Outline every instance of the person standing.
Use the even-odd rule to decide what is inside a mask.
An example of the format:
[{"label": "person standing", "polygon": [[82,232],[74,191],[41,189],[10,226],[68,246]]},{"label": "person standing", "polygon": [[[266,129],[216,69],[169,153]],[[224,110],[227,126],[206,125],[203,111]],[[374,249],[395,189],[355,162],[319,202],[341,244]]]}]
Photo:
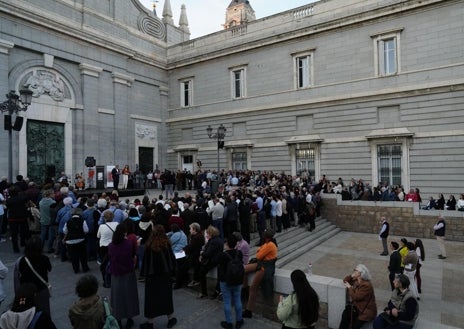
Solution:
[{"label": "person standing", "polygon": [[277,316],[283,323],[283,328],[289,329],[294,328],[299,328],[314,329],[319,317],[319,297],[308,281],[304,272],[298,269],[292,272],[290,277],[293,287],[293,292],[286,297],[280,295],[279,303],[277,309]]},{"label": "person standing", "polygon": [[112,169],[111,174],[112,174],[113,186],[115,190],[118,190],[119,183],[119,179],[120,173],[119,167],[118,165],[114,165],[116,166]]},{"label": "person standing", "polygon": [[410,289],[414,296],[419,300],[416,283],[415,281],[415,277],[417,265],[419,258],[416,253],[415,251],[415,247],[414,243],[408,241],[407,246],[408,250],[408,254],[405,256],[404,261],[405,266],[404,269],[404,274],[409,278],[410,282]]},{"label": "person standing", "polygon": [[397,274],[400,274],[402,270],[401,267],[401,256],[398,251],[399,245],[397,242],[393,241],[390,242],[390,247],[391,251],[389,265],[388,264],[389,275],[389,279],[392,291],[395,289],[394,284],[394,280]]},{"label": "person standing", "polygon": [[242,316],[241,290],[243,281],[243,276],[238,282],[228,282],[226,281],[228,266],[229,262],[237,258],[240,259],[240,263],[243,264],[243,257],[241,251],[235,249],[237,241],[234,235],[229,235],[224,245],[225,251],[219,256],[217,272],[218,280],[220,283],[220,288],[223,298],[223,308],[225,317],[225,321],[221,321],[221,327],[227,329],[233,329],[234,327],[232,320],[232,304],[234,305],[235,311],[235,328],[241,328],[244,323]]},{"label": "person standing", "polygon": [[100,270],[102,274],[104,288],[110,288],[111,282],[111,277],[107,274],[107,269],[109,261],[108,254],[108,247],[112,240],[114,232],[119,224],[118,222],[114,222],[113,219],[114,214],[110,211],[103,212],[105,223],[100,225],[97,232],[97,237],[99,240],[99,255],[101,264],[100,265]]},{"label": "person standing", "polygon": [[401,257],[401,273],[405,272],[404,271],[404,259],[406,256],[408,252],[407,244],[408,242],[406,238],[402,238],[400,241],[400,246],[398,250],[399,253]]},{"label": "person standing", "polygon": [[53,249],[53,245],[55,238],[56,233],[55,231],[55,227],[52,222],[51,211],[51,206],[57,204],[53,197],[54,193],[52,189],[43,191],[43,196],[39,203],[40,214],[41,234],[41,238],[43,242],[47,241],[48,248],[47,253],[52,253],[56,251]]},{"label": "person standing", "polygon": [[416,239],[415,243],[416,253],[418,257],[418,261],[416,270],[415,279],[416,277],[417,289],[418,293],[421,294],[421,281],[422,283],[421,277],[420,270],[422,266],[422,263],[425,259],[425,250],[421,239]]},{"label": "person standing", "polygon": [[443,216],[439,216],[438,218],[438,222],[434,225],[434,233],[436,237],[441,253],[438,257],[440,259],[446,259],[446,253],[445,242],[444,244],[445,239],[446,223]]},{"label": "person standing", "polygon": [[[32,236],[28,241],[25,247],[25,255],[18,260],[17,268],[19,279],[15,284],[19,284],[21,286],[26,283],[32,283],[35,287],[35,303],[34,303],[38,310],[42,311],[50,316],[51,315],[50,308],[50,295],[48,287],[48,275],[52,268],[51,262],[47,256],[42,254],[43,243],[39,236]],[[18,291],[19,286],[15,286],[15,291]]]},{"label": "person standing", "polygon": [[176,263],[174,254],[172,251],[171,244],[162,225],[155,225],[149,238],[146,243],[146,248],[142,263],[140,274],[145,277],[145,290],[144,313],[146,321],[140,325],[140,329],[153,329],[154,318],[161,315],[167,315],[168,321],[167,328],[171,328],[178,322],[174,316],[173,293],[171,277],[175,270]]},{"label": "person standing", "polygon": [[29,231],[27,222],[28,212],[26,206],[27,199],[25,195],[21,192],[17,186],[12,186],[8,192],[10,196],[5,202],[7,209],[7,216],[10,229],[13,251],[18,254],[20,251],[18,244],[18,235],[20,240],[20,246],[25,246],[27,238],[29,237]]},{"label": "person standing", "polygon": [[383,251],[380,255],[383,256],[388,256],[387,237],[388,239],[389,233],[389,224],[386,218],[387,217],[382,217],[381,220],[381,225],[382,223],[381,229],[379,235],[379,239],[382,241]]},{"label": "person standing", "polygon": [[122,186],[123,184],[122,189],[127,189],[128,182],[130,173],[130,170],[128,165],[125,165],[122,171],[122,177],[123,179]]},{"label": "person standing", "polygon": [[111,300],[112,314],[118,321],[121,328],[121,319],[127,319],[125,329],[130,329],[134,324],[133,317],[139,315],[139,305],[136,273],[135,275],[134,261],[136,253],[136,244],[126,237],[127,233],[127,228],[125,223],[117,226],[112,237],[112,242],[108,245],[109,266],[108,271],[111,276]]},{"label": "person standing", "polygon": [[82,267],[82,271],[85,273],[89,271],[89,267],[87,261],[86,235],[89,230],[86,222],[83,218],[81,214],[81,209],[73,208],[71,212],[72,216],[65,224],[63,230],[65,236],[64,238],[72,265],[73,269],[76,274],[80,272],[80,266]]}]

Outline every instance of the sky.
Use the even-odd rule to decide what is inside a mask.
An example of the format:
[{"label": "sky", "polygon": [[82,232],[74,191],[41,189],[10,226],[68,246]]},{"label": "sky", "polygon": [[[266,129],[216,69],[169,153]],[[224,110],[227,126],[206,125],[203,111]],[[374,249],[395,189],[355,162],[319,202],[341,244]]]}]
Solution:
[{"label": "sky", "polygon": [[[222,25],[225,21],[225,15],[226,9],[232,0],[170,0],[175,25],[178,25],[179,21],[181,5],[186,4],[187,15],[191,37],[192,39],[222,30]],[[271,0],[250,0],[250,3],[255,12],[256,19],[258,19],[314,2],[316,0],[289,0],[283,1]],[[159,0],[156,4],[156,9],[158,17],[162,18],[162,13],[165,0]],[[152,10],[153,0],[138,0],[149,9]]]}]

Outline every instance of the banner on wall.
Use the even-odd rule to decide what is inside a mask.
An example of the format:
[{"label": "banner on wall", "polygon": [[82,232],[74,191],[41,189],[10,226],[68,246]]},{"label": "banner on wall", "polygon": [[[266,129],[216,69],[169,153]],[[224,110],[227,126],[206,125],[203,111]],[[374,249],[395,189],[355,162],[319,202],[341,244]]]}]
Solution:
[{"label": "banner on wall", "polygon": [[115,168],[115,165],[107,165],[106,168],[106,174],[107,180],[106,187],[108,188],[112,188],[114,187],[112,175],[112,169]]}]

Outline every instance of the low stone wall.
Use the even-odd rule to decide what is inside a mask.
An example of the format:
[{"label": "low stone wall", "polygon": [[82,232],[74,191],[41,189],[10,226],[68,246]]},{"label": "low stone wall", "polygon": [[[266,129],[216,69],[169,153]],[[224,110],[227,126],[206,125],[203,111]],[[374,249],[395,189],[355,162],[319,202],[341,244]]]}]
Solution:
[{"label": "low stone wall", "polygon": [[436,223],[439,215],[443,215],[446,222],[446,239],[454,241],[464,241],[464,212],[457,211],[437,210],[421,210],[419,203],[401,202],[348,201],[342,201],[341,195],[329,194],[325,194],[322,198],[322,202],[321,213],[322,217],[330,221],[343,230],[347,231],[365,233],[371,233],[378,234],[380,227],[380,218],[385,215],[388,219],[390,224],[390,234],[394,235],[421,238],[434,238],[434,232],[433,227]]},{"label": "low stone wall", "polygon": [[[345,307],[346,295],[346,290],[343,284],[342,280],[334,278],[315,275],[306,275],[311,285],[317,293],[320,299],[320,315],[317,328],[338,328],[342,313]],[[259,289],[258,293],[254,313],[274,321],[279,322],[277,318],[276,313],[280,295],[287,295],[291,293],[293,289],[290,277],[291,271],[283,269],[276,269],[274,280],[274,294],[272,299],[265,299]],[[208,286],[212,290],[216,283],[216,269],[212,269],[208,274]],[[248,282],[251,284],[254,273],[248,274]],[[244,310],[247,302],[243,302],[243,308]]]}]

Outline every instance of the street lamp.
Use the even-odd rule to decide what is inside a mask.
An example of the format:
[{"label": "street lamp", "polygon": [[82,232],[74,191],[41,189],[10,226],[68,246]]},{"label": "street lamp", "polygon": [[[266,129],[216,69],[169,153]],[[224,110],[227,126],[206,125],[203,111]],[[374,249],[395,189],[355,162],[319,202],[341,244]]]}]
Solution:
[{"label": "street lamp", "polygon": [[[19,97],[14,90],[10,91],[6,96],[7,100],[0,104],[0,112],[8,112],[4,116],[4,129],[8,131],[9,154],[8,163],[8,179],[11,184],[13,181],[12,173],[13,161],[13,155],[12,130],[20,131],[22,127],[23,121],[22,117],[18,116],[18,112],[23,111],[27,111],[28,106],[31,104],[33,92],[28,89],[19,90],[21,91]],[[14,124],[12,124],[12,119],[14,113],[16,116]]]},{"label": "street lamp", "polygon": [[224,140],[226,129],[223,125],[222,123],[217,129],[217,132],[213,134],[213,128],[209,125],[206,130],[207,134],[210,139],[216,139],[217,141],[217,175],[219,175],[220,170],[220,166],[219,149],[222,149],[224,146]]}]

